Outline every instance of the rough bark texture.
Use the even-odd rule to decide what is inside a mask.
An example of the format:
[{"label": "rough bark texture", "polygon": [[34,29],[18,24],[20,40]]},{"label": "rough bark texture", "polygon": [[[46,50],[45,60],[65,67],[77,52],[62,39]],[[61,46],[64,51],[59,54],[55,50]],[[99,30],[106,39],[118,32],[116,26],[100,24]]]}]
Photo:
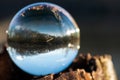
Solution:
[{"label": "rough bark texture", "polygon": [[90,53],[86,55],[83,55],[82,53],[79,55],[78,56],[73,62],[69,68],[68,68],[64,71],[58,74],[52,74],[40,77],[30,75],[24,72],[17,67],[11,60],[12,59],[10,59],[5,47],[4,47],[2,51],[1,49],[0,56],[0,80],[117,80],[117,79],[114,68],[112,61],[112,59],[110,55],[96,56],[91,56]]}]

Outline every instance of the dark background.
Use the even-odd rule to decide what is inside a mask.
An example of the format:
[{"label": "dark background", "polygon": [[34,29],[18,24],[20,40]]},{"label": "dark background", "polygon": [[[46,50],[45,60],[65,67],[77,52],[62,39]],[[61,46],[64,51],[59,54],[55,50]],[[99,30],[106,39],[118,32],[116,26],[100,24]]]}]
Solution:
[{"label": "dark background", "polygon": [[[8,27],[10,21],[17,11],[29,4],[36,2],[40,2],[45,1],[54,3],[59,5],[66,9],[69,13],[73,16],[77,23],[80,28],[81,32],[81,47],[80,52],[84,53],[88,53],[89,52],[96,55],[99,54],[99,55],[106,54],[111,54],[113,59],[113,63],[115,64],[115,68],[117,72],[117,75],[120,76],[120,68],[119,70],[120,64],[120,0],[0,0],[0,44],[6,42],[6,36],[5,32]],[[119,78],[120,80],[120,77]]]}]

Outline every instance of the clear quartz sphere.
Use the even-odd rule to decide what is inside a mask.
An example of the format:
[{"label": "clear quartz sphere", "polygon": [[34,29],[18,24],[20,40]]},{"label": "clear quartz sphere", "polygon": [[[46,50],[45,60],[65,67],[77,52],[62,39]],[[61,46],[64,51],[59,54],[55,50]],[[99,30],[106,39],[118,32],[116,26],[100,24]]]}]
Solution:
[{"label": "clear quartz sphere", "polygon": [[8,43],[7,50],[12,60],[19,68],[28,73],[34,75],[38,76],[50,74],[52,73],[53,74],[57,73],[67,68],[72,62],[78,53],[78,51],[80,47],[80,31],[77,25],[74,20],[68,12],[62,8],[54,4],[50,3],[42,2],[38,2],[40,3],[35,3],[27,6],[20,10],[13,18],[9,26],[7,33],[7,41]]}]

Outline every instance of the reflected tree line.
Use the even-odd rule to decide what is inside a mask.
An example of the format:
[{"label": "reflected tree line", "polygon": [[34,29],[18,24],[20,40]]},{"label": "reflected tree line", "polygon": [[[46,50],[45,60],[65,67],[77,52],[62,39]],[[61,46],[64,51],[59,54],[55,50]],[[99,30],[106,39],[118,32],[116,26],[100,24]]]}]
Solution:
[{"label": "reflected tree line", "polygon": [[67,47],[69,43],[72,43],[77,40],[74,36],[54,36],[47,34],[39,33],[35,31],[27,30],[15,30],[14,33],[15,31],[15,35],[11,36],[7,36],[9,37],[8,40],[8,45],[13,48],[17,50],[17,52],[21,53],[19,54],[33,55],[39,53],[46,53],[46,52],[54,50],[59,48],[63,48]]}]

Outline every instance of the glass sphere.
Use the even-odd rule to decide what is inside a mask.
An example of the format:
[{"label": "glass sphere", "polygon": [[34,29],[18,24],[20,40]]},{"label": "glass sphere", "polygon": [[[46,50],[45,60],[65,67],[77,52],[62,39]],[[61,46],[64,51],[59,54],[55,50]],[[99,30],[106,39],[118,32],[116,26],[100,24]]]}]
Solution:
[{"label": "glass sphere", "polygon": [[72,62],[76,56],[78,52],[80,43],[79,44],[80,40],[79,37],[80,31],[77,25],[74,20],[68,12],[62,8],[52,3],[41,2],[39,3],[35,3],[27,6],[19,11],[13,18],[9,26],[7,33],[7,41],[8,43],[7,50],[12,60],[19,68],[28,73],[33,75],[42,76],[40,75],[54,74],[59,72],[67,68]]}]

